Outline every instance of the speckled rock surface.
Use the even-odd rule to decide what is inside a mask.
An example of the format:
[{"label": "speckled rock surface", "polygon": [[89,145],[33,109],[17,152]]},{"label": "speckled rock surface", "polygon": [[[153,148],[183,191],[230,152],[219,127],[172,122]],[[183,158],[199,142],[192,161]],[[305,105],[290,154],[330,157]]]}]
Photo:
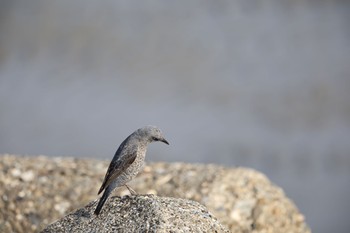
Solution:
[{"label": "speckled rock surface", "polygon": [[82,207],[92,200],[96,199],[97,190],[108,163],[95,160],[91,160],[67,158],[50,158],[43,156],[29,157],[27,156],[1,155],[0,160],[0,232],[7,233],[17,232],[18,233],[37,232],[51,222],[62,217],[66,214],[77,208]]},{"label": "speckled rock surface", "polygon": [[307,232],[311,232],[305,222],[304,216],[300,213],[291,200],[286,197],[282,189],[274,185],[262,174],[252,169],[244,168],[227,168],[215,165],[186,164],[180,163],[166,164],[156,163],[146,168],[144,174],[134,181],[135,191],[140,192],[154,193],[160,196],[174,196],[194,200],[204,205],[224,224],[233,232],[292,232],[296,233]]},{"label": "speckled rock surface", "polygon": [[[182,198],[196,201],[207,207],[209,211],[233,232],[310,232],[302,214],[298,210],[291,200],[286,197],[282,189],[274,185],[262,174],[251,169],[243,168],[229,168],[213,165],[208,165],[177,163],[150,163],[138,177],[130,183],[131,187],[140,194],[154,194],[158,196]],[[109,162],[90,159],[48,158],[43,156],[31,157],[23,157],[3,154],[0,158],[0,232],[36,232],[75,209],[83,207],[92,200],[97,199],[97,192],[106,171]],[[122,196],[129,194],[127,188],[120,188],[113,194]]]},{"label": "speckled rock surface", "polygon": [[108,199],[104,207],[99,216],[95,216],[93,212],[97,204],[95,200],[86,206],[68,215],[44,229],[41,233],[68,232],[82,233],[95,232],[155,232],[159,233],[174,232],[228,232],[207,210],[204,206],[196,202],[188,200],[168,197],[160,197],[152,195],[139,195],[135,196],[113,197]]}]

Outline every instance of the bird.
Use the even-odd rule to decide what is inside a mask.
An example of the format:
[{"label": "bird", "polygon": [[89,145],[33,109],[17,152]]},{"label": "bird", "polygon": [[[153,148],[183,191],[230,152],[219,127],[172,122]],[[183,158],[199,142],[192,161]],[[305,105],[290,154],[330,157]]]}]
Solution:
[{"label": "bird", "polygon": [[143,169],[145,162],[144,162],[148,144],[155,141],[159,141],[169,145],[169,143],[164,137],[162,131],[158,127],[149,125],[144,127],[140,128],[135,131],[130,135],[121,143],[112,160],[105,175],[104,180],[98,192],[98,196],[104,189],[104,192],[94,212],[98,216],[104,204],[113,190],[118,187],[126,186],[132,195],[134,195],[137,193],[126,184],[130,181]]}]

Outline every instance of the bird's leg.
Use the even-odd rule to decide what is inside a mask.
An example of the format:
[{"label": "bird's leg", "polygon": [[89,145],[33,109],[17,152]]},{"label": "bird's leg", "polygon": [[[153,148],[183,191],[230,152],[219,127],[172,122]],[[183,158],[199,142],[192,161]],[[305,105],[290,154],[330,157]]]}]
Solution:
[{"label": "bird's leg", "polygon": [[137,192],[130,187],[126,184],[125,185],[131,194],[132,195],[137,195]]}]

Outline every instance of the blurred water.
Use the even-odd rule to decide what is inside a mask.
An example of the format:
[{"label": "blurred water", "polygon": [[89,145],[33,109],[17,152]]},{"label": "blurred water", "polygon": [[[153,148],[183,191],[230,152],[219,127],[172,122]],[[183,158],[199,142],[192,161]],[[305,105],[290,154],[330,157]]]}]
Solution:
[{"label": "blurred water", "polygon": [[350,35],[349,26],[350,4],[346,1],[194,1],[158,2],[98,1],[16,1],[0,1],[0,153],[37,154],[111,158],[121,141],[135,129],[147,124],[154,124],[162,128],[172,146],[151,144],[148,160],[199,162],[211,162],[227,165],[253,167],[267,174],[269,178],[283,188],[305,215],[314,232],[347,232],[350,226],[348,220],[350,180],[350,100]]}]

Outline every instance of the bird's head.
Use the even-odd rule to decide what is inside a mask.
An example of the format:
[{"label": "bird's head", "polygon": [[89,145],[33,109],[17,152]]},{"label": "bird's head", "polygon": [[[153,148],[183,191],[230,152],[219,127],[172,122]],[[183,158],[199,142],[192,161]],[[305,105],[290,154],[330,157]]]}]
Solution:
[{"label": "bird's head", "polygon": [[158,127],[154,126],[146,126],[142,128],[141,128],[138,130],[140,135],[147,138],[149,142],[158,141],[164,142],[165,143],[169,145],[168,141],[165,139],[161,131]]}]

